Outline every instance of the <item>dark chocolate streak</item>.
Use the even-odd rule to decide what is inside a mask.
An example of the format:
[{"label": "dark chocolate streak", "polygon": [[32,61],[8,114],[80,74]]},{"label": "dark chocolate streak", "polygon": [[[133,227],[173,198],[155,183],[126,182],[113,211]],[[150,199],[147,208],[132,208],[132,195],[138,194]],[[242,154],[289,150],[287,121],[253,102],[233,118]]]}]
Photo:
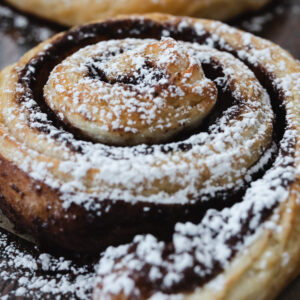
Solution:
[{"label": "dark chocolate streak", "polygon": [[[152,61],[145,61],[145,63],[137,70],[131,74],[118,76],[115,78],[111,79],[107,77],[105,70],[99,69],[93,62],[87,66],[89,70],[88,76],[94,79],[97,79],[104,82],[112,84],[119,83],[124,85],[128,85],[127,88],[129,89],[136,85],[145,85],[145,75],[142,74],[142,70],[148,70],[152,71],[152,76],[151,80],[159,81],[161,79],[167,77],[163,70],[153,65]],[[159,94],[155,91],[154,96],[156,96]],[[163,85],[167,87],[168,83]]]},{"label": "dark chocolate streak", "polygon": [[[75,137],[81,139],[85,139],[81,132],[64,123],[59,120],[47,105],[43,97],[43,88],[48,78],[49,74],[55,66],[71,54],[83,47],[104,40],[112,39],[135,38],[154,38],[159,39],[162,35],[163,30],[167,29],[170,33],[170,37],[179,40],[193,42],[197,42],[203,44],[210,35],[206,33],[200,36],[191,28],[185,28],[179,31],[175,26],[168,24],[163,25],[150,21],[143,21],[137,20],[129,21],[120,20],[103,23],[88,25],[72,30],[55,40],[48,50],[31,60],[28,64],[21,72],[19,82],[25,88],[25,92],[19,96],[19,102],[26,101],[26,98],[32,98],[36,100],[38,105],[32,109],[40,109],[48,115],[48,121],[36,120],[41,125],[37,129],[43,132],[49,133],[48,125],[51,124],[58,128],[63,128],[67,131],[74,133]],[[191,135],[203,131],[209,131],[209,126],[215,123],[218,118],[220,118],[225,110],[240,100],[234,98],[229,86],[224,92],[224,87],[217,82],[218,94],[217,104],[211,113],[200,127],[191,131],[187,131],[173,138],[172,142],[176,142],[176,148],[182,151],[189,151],[194,145],[184,141]],[[196,199],[196,203],[202,203],[194,213],[182,216],[182,212],[178,212],[172,220],[183,221],[190,220],[199,221],[202,217],[204,212],[209,208],[223,209],[224,205],[222,199],[226,199],[226,205],[229,206],[241,199],[246,186],[241,190],[236,190],[224,191],[209,201],[198,201],[202,199]],[[211,64],[202,65],[207,77],[213,80],[218,77],[223,76],[223,69],[215,61]],[[133,146],[131,150],[134,155],[151,155],[154,150],[153,146],[149,145],[141,150]],[[72,138],[68,139],[64,138],[67,144],[75,151],[80,152],[84,151],[80,145]],[[101,80],[108,81],[105,75],[102,71],[91,67],[89,75],[96,76]],[[160,150],[165,153],[171,152],[175,150],[173,145],[168,143],[160,145]],[[106,155],[113,157],[114,154],[108,149]],[[201,198],[207,199],[211,196],[205,195]],[[164,211],[166,206],[164,204],[160,210]],[[59,132],[54,138],[60,138]],[[177,210],[183,210],[181,204]],[[138,34],[136,28],[140,28]],[[261,177],[262,173],[256,175]],[[238,109],[235,113],[239,113]]]},{"label": "dark chocolate streak", "polygon": [[[19,98],[19,102],[26,101],[26,98],[32,98],[37,101],[38,106],[32,109],[41,110],[48,114],[48,121],[36,120],[40,125],[37,129],[42,132],[50,133],[47,125],[52,124],[58,128],[62,128],[66,131],[70,132],[78,139],[91,142],[80,130],[75,128],[70,125],[60,121],[55,114],[47,105],[44,100],[42,87],[45,85],[49,75],[53,68],[68,56],[85,46],[101,41],[113,39],[134,38],[160,38],[165,27],[152,21],[145,22],[137,21],[125,21],[120,20],[103,23],[87,25],[79,29],[75,29],[68,32],[64,35],[56,40],[53,44],[45,53],[38,56],[31,60],[20,73],[20,77],[19,81],[25,88],[25,93],[21,94]],[[169,26],[171,31],[171,36],[179,40],[194,41],[202,43],[209,34],[203,36],[199,37],[194,30],[189,30],[179,31],[173,26]],[[83,150],[70,140],[65,140],[71,149],[78,152]],[[153,149],[149,144],[149,148],[141,154],[152,153]],[[190,145],[180,145],[179,146],[182,150],[190,149]],[[165,152],[173,151],[173,146],[161,149]],[[139,154],[138,150],[133,149],[133,153]],[[207,128],[201,128],[197,131],[205,131]],[[63,131],[55,137],[60,138]],[[135,29],[135,28],[140,28],[140,34]],[[107,155],[111,156],[113,154],[108,151]],[[105,79],[103,75],[102,73],[102,79]]]},{"label": "dark chocolate streak", "polygon": [[[153,281],[150,279],[149,275],[152,265],[147,263],[144,264],[142,269],[138,272],[130,273],[129,277],[134,280],[136,286],[142,294],[145,299],[147,299],[151,297],[156,290],[166,294],[173,294],[192,291],[208,282],[218,274],[223,271],[223,267],[213,256],[211,266],[212,272],[209,271],[201,275],[195,272],[195,267],[199,267],[202,271],[205,268],[195,258],[190,267],[184,269],[182,276],[183,279],[173,282],[171,286],[167,286],[163,284],[163,281],[168,272],[164,267],[158,266],[159,270],[163,276]],[[250,208],[248,217],[241,226],[242,230],[239,234],[229,237],[224,243],[230,247],[232,251],[230,259],[234,257],[237,251],[234,246],[244,241],[244,234],[249,228],[251,221],[254,216],[252,211]],[[168,262],[171,266],[174,262],[171,254],[176,252],[174,244],[171,241],[164,246],[162,255],[164,262]],[[274,208],[275,206],[264,211],[259,220],[261,223],[266,220]],[[129,247],[128,253],[135,254],[138,244],[134,243]],[[130,299],[137,300],[141,298],[131,293]],[[224,223],[228,222],[227,218],[223,218]],[[193,256],[193,251],[188,253]],[[255,230],[251,230],[251,235]]]},{"label": "dark chocolate streak", "polygon": [[[41,120],[37,120],[41,125],[38,130],[48,132],[48,123],[73,133],[77,138],[81,138],[81,133],[58,120],[53,112],[47,107],[43,98],[43,88],[52,69],[66,57],[83,47],[104,40],[129,38],[151,38],[158,39],[162,37],[163,30],[168,30],[173,39],[203,44],[210,36],[209,32],[199,36],[193,28],[186,27],[180,30],[176,26],[166,23],[162,25],[150,20],[116,20],[97,24],[87,25],[71,30],[55,40],[48,50],[31,60],[20,73],[19,83],[25,88],[25,92],[19,95],[18,101],[26,101],[27,97],[35,99],[39,105],[33,109],[45,111],[50,118],[45,127]],[[101,203],[103,212],[100,219],[94,212],[89,213],[86,220],[89,234],[98,240],[91,243],[92,247],[99,244],[101,236],[110,235],[109,239],[103,238],[103,247],[130,241],[135,234],[142,233],[152,233],[163,239],[168,240],[173,232],[173,225],[178,222],[191,221],[198,224],[208,208],[220,209],[242,200],[244,189],[237,191],[228,191],[206,202],[201,202],[196,199],[195,203],[187,205],[165,205],[145,204],[139,201],[134,205],[118,200],[107,200]],[[281,104],[284,98],[281,92],[272,85],[272,76],[266,72],[262,66],[254,67],[248,64],[263,85],[268,91],[272,99],[272,104],[276,117],[274,128],[274,141],[280,146],[286,124],[285,111]],[[213,272],[206,276],[201,278],[188,270],[183,279],[175,286],[165,292],[169,293],[177,291],[189,290],[204,283],[222,271],[222,266],[216,265]],[[222,87],[218,86],[220,96],[216,108],[198,131],[205,130],[221,115],[223,111],[235,101],[230,90],[221,93]],[[243,237],[249,233],[249,223],[251,219],[251,211],[249,211],[249,218],[245,222],[239,235],[230,238],[227,243],[234,250],[236,245],[243,241]],[[222,71],[219,66],[209,65],[203,65],[204,70],[207,77],[213,79],[219,76]],[[183,141],[192,133],[177,137],[178,147],[184,151],[188,150],[193,146]],[[141,273],[138,282],[146,292],[154,288]],[[263,210],[260,222],[264,222],[271,214],[273,208]],[[133,147],[131,151],[147,155],[153,153],[153,147],[149,144],[144,153],[139,152]],[[74,144],[71,140],[66,141],[72,149],[79,152],[84,150]],[[168,152],[174,150],[169,144],[161,145],[161,151]],[[281,156],[288,155],[293,157],[294,153],[288,153],[281,148],[277,154]],[[285,140],[289,145],[288,149],[293,150],[294,140]],[[215,48],[229,52],[222,46],[215,42]],[[282,182],[282,186],[288,186],[291,182]],[[172,243],[169,248],[165,251],[172,251]],[[263,171],[256,176],[263,176]],[[109,213],[104,209],[110,207]],[[231,53],[237,56],[233,49]],[[232,257],[236,254],[232,251]],[[227,198],[226,202],[221,200]],[[107,155],[111,155],[108,150]]]}]

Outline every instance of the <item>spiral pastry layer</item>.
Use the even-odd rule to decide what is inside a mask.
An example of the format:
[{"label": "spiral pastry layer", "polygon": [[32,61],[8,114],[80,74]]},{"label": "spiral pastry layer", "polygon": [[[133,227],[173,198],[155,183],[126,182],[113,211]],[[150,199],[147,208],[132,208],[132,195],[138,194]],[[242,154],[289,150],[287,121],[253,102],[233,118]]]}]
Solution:
[{"label": "spiral pastry layer", "polygon": [[243,12],[258,10],[271,0],[191,0],[187,1],[183,0],[144,0],[141,6],[140,0],[113,0],[53,0],[49,1],[41,0],[7,0],[7,2],[24,11],[66,25],[78,25],[103,18],[114,17],[121,14],[144,13],[150,13],[155,12],[202,17],[221,20],[229,19]]},{"label": "spiral pastry layer", "polygon": [[[100,261],[94,299],[175,299],[199,297],[214,299],[254,298],[259,294],[263,300],[274,296],[296,272],[299,264],[297,228],[299,221],[299,63],[286,52],[274,44],[217,22],[155,14],[146,16],[124,17],[82,26],[56,36],[30,51],[18,63],[3,70],[0,76],[0,153],[1,169],[0,173],[1,207],[8,217],[42,243],[77,251],[88,252],[134,240],[130,244],[106,250]],[[263,290],[266,284],[273,285],[277,287]],[[258,274],[264,279],[257,282]]]}]

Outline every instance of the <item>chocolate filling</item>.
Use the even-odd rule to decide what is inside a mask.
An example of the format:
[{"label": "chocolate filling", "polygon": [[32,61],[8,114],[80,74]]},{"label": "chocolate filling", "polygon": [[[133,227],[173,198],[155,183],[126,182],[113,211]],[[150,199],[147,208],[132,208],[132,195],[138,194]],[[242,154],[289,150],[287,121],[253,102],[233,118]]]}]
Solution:
[{"label": "chocolate filling", "polygon": [[[25,92],[19,95],[18,101],[22,102],[29,98],[34,98],[38,105],[31,109],[40,110],[48,115],[48,121],[38,120],[33,120],[41,125],[36,130],[49,133],[49,124],[64,129],[54,137],[60,139],[62,134],[66,131],[74,134],[74,139],[61,137],[73,151],[80,152],[84,151],[74,140],[88,140],[79,130],[74,128],[69,124],[63,123],[47,105],[43,96],[43,88],[53,68],[68,56],[85,46],[101,41],[111,39],[134,38],[161,38],[164,30],[168,30],[172,38],[179,40],[205,44],[206,39],[210,36],[208,32],[200,36],[192,28],[188,27],[180,30],[176,27],[166,23],[164,26],[148,20],[142,22],[138,20],[117,20],[104,23],[87,25],[70,31],[54,41],[46,51],[31,60],[20,73],[19,83],[24,87]],[[150,232],[164,238],[171,235],[174,223],[187,221],[200,222],[207,209],[211,208],[220,209],[242,200],[247,184],[242,189],[222,191],[213,198],[206,194],[199,199],[195,199],[194,203],[189,205],[165,205],[141,204],[136,216],[144,216],[133,222],[132,227],[139,225],[135,233]],[[224,92],[224,86],[217,82],[218,94],[218,101],[213,110],[200,127],[180,134],[173,139],[177,143],[176,147],[183,151],[189,151],[194,145],[184,141],[191,135],[204,131],[208,131],[210,125],[215,123],[223,114],[227,108],[238,102],[229,86]],[[127,207],[128,211],[133,209],[132,205],[124,204],[122,200],[110,199],[109,204],[113,200],[115,211],[111,209],[107,221],[104,214],[100,223],[114,225],[119,209],[119,205]],[[212,80],[223,75],[222,66],[218,66],[216,62],[212,64],[203,64],[203,68],[207,77]],[[104,71],[98,69],[91,65],[88,76],[109,82]],[[149,145],[141,151],[132,147],[132,153],[136,155],[150,155],[154,150],[153,146]],[[121,82],[125,84],[137,84],[142,78],[129,77],[116,79],[116,82]],[[120,229],[126,223],[127,229],[131,227],[132,219],[122,216],[122,226],[119,227],[117,236],[121,236]],[[167,143],[161,145],[160,150],[165,153],[174,151],[174,146]],[[264,174],[261,169],[254,177],[258,178]],[[108,148],[106,156],[114,156]],[[143,213],[145,206],[150,209],[148,213]],[[145,224],[157,223],[154,230],[150,225]],[[278,143],[282,135],[282,131],[276,139]],[[160,229],[162,225],[165,229],[163,235]],[[151,63],[145,67],[152,68]],[[282,128],[281,124],[275,127]],[[134,215],[128,212],[128,216]],[[268,166],[272,165],[270,160]],[[134,29],[139,28],[139,32]],[[130,239],[126,237],[124,241]],[[211,201],[202,201],[206,199]],[[114,55],[109,53],[106,55]]]},{"label": "chocolate filling", "polygon": [[[34,58],[20,72],[19,82],[24,88],[25,92],[18,95],[18,101],[22,102],[29,98],[36,99],[37,105],[31,109],[47,113],[48,121],[34,120],[41,125],[35,128],[41,132],[49,132],[48,124],[63,129],[55,138],[64,139],[61,135],[64,131],[71,132],[75,138],[91,143],[79,131],[58,119],[55,114],[46,104],[43,97],[43,88],[48,78],[49,74],[58,63],[82,47],[96,43],[103,40],[129,38],[153,38],[158,39],[163,36],[163,32],[167,30],[173,39],[204,44],[211,35],[207,32],[199,36],[191,26],[180,29],[173,25],[166,23],[162,25],[150,20],[116,20],[97,24],[86,25],[72,30],[57,39],[53,43],[45,52]],[[82,233],[78,232],[78,240],[88,232],[95,239],[91,241],[90,246],[99,249],[99,235],[103,235],[102,246],[114,245],[130,241],[135,234],[142,233],[152,233],[165,240],[169,240],[173,232],[175,223],[188,221],[199,223],[207,210],[212,207],[220,210],[242,200],[247,184],[240,190],[225,191],[208,201],[202,201],[196,198],[194,203],[187,205],[162,205],[143,203],[130,204],[117,199],[111,199],[101,202],[101,222],[97,222],[98,216],[92,211],[86,216],[87,230]],[[253,71],[263,86],[267,89],[272,101],[272,106],[275,113],[274,135],[273,140],[278,146],[279,150],[265,168],[261,170],[254,176],[256,179],[262,177],[265,171],[272,166],[275,156],[293,156],[294,139],[283,141],[289,145],[286,150],[279,147],[283,140],[283,134],[287,124],[284,110],[282,103],[284,96],[272,83],[272,75],[267,73],[262,66],[254,66],[246,62]],[[194,131],[179,135],[175,140],[182,151],[188,151],[194,145],[184,142],[189,136],[198,132],[205,131],[221,116],[224,111],[236,101],[229,90],[223,91],[223,86],[218,85],[219,97],[215,108],[202,125]],[[191,269],[187,269],[182,280],[163,292],[170,293],[189,290],[206,282],[222,271],[222,266],[217,264],[213,266],[213,272],[205,277],[197,277]],[[241,232],[233,238],[228,239],[227,243],[232,250],[232,258],[235,254],[235,246],[243,241],[243,236],[250,232],[249,226],[253,212],[249,209],[247,221],[241,227]],[[155,287],[142,275],[149,273],[145,270],[134,279],[147,296],[151,290],[161,287],[159,281]],[[203,68],[207,77],[213,80],[222,74],[222,70],[220,66],[204,64]],[[103,81],[107,80],[104,71],[91,68],[89,76],[96,77]],[[260,217],[260,223],[264,222],[270,215],[275,207],[264,209]],[[69,139],[65,140],[72,151],[83,152],[82,148]],[[118,80],[126,84],[137,84],[139,78],[119,78]],[[142,153],[134,149],[132,153],[150,155],[153,151],[153,147],[149,144]],[[163,152],[174,151],[170,144],[160,145]],[[215,42],[215,48],[228,52],[225,46]],[[165,249],[166,254],[172,251],[172,243]],[[291,183],[283,179],[281,185],[286,187]],[[114,155],[108,150],[106,155],[111,156]],[[108,229],[110,233],[109,237],[105,237]],[[232,51],[233,55],[237,56],[236,52]],[[130,251],[134,252],[134,245]],[[106,208],[110,208],[108,213]]]}]

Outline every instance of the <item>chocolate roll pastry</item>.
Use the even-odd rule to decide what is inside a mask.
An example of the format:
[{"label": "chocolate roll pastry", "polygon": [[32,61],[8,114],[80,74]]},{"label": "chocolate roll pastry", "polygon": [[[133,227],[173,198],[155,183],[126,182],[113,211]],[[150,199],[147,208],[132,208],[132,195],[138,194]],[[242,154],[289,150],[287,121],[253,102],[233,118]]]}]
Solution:
[{"label": "chocolate roll pastry", "polygon": [[109,247],[102,256],[99,264],[97,286],[94,292],[94,299],[269,299],[275,296],[289,280],[299,272],[300,244],[298,240],[299,214],[299,118],[300,64],[290,54],[272,43],[215,21],[173,17],[166,15],[152,15],[123,17],[84,25],[58,35],[34,48],[17,63],[4,69],[0,75],[0,172],[1,208],[16,225],[31,234],[41,243],[80,252],[96,252],[107,247],[128,243],[119,247]]},{"label": "chocolate roll pastry", "polygon": [[9,3],[21,10],[65,25],[78,25],[87,22],[93,21],[102,18],[114,17],[120,14],[145,13],[157,12],[164,13],[202,17],[223,20],[231,18],[243,12],[258,10],[271,0],[179,0],[145,0],[141,2],[140,0],[85,0],[53,0],[49,1],[41,0],[5,0]]}]

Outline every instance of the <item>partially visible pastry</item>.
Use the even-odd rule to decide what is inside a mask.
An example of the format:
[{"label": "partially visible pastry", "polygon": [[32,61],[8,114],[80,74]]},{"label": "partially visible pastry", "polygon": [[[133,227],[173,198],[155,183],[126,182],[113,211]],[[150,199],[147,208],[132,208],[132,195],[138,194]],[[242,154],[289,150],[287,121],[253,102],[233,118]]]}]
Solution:
[{"label": "partially visible pastry", "polygon": [[228,19],[244,12],[256,10],[264,6],[269,0],[178,0],[125,0],[69,0],[29,0],[25,1],[21,0],[7,0],[7,2],[26,12],[66,25],[76,25],[102,18],[113,17],[120,14],[145,13],[157,12],[166,13],[177,15],[181,15],[194,16],[220,20]]}]

